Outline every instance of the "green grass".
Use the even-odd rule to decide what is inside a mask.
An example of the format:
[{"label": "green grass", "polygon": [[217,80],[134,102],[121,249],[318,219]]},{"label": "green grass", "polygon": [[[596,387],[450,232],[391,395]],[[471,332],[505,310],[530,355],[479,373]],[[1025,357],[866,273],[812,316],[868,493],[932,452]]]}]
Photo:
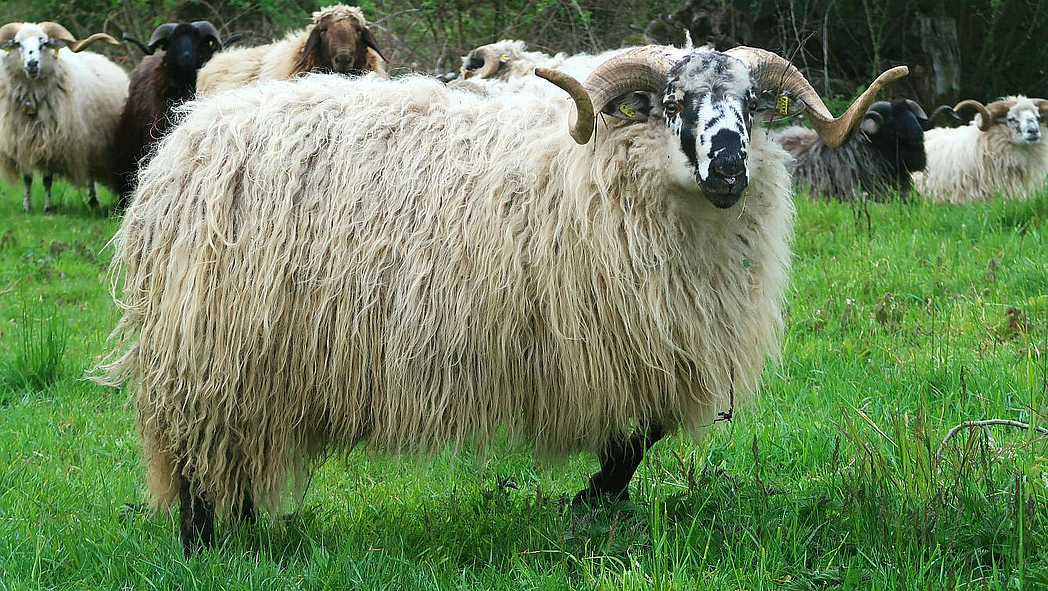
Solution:
[{"label": "green grass", "polygon": [[1014,428],[960,432],[937,463],[933,459],[946,430],[966,419],[1009,418],[1044,425],[1048,411],[1048,196],[1026,203],[947,207],[894,203],[869,206],[869,221],[847,205],[798,201],[799,212],[785,346],[781,364],[769,371],[762,397],[737,409],[733,422],[714,425],[700,443],[677,436],[659,444],[633,481],[633,503],[594,515],[573,514],[566,503],[596,465],[583,455],[546,467],[503,441],[487,452],[442,453],[430,458],[385,456],[361,451],[327,461],[315,474],[300,505],[289,516],[265,516],[256,527],[218,526],[219,551],[183,560],[174,516],[127,507],[142,502],[143,473],[127,394],[84,381],[118,315],[108,293],[106,244],[118,223],[78,205],[70,189],[58,215],[20,214],[20,190],[8,189],[0,201],[0,360],[17,356],[25,301],[54,305],[68,332],[62,369],[48,388],[14,387],[0,395],[0,589],[199,588],[264,589],[374,588],[843,589],[1048,589],[1048,444]]}]

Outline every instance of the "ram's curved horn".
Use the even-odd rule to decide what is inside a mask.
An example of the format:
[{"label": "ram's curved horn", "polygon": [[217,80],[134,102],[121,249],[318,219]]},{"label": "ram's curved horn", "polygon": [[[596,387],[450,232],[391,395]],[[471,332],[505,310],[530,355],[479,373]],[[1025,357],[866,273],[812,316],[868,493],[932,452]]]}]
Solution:
[{"label": "ram's curved horn", "polygon": [[866,112],[875,99],[876,95],[885,85],[906,75],[909,69],[904,66],[894,67],[884,72],[873,81],[867,90],[854,101],[842,116],[834,118],[818,94],[797,68],[787,60],[775,54],[762,49],[747,47],[738,47],[724,52],[748,64],[755,83],[760,90],[771,90],[785,93],[804,104],[806,113],[813,127],[825,144],[832,147],[840,146],[850,138],[861,123]]},{"label": "ram's curved horn", "polygon": [[590,138],[594,127],[594,116],[612,100],[622,95],[637,91],[657,92],[665,85],[667,73],[672,62],[670,55],[671,48],[659,46],[647,46],[625,52],[602,63],[588,76],[584,85],[572,77],[562,72],[540,68],[535,71],[536,75],[548,80],[569,93],[575,102],[575,110],[569,122],[569,133],[578,144],[586,144]]},{"label": "ram's curved horn", "polygon": [[954,107],[954,111],[960,111],[965,108],[969,107],[975,109],[980,114],[980,120],[977,127],[982,131],[987,131],[996,121],[985,105],[978,101],[972,99],[968,99],[959,102]]},{"label": "ram's curved horn", "polygon": [[919,120],[924,121],[930,120],[928,116],[923,109],[917,102],[910,99],[904,100],[910,109]]},{"label": "ram's curved horn", "polygon": [[210,37],[215,41],[218,46],[218,49],[222,49],[224,44],[220,34],[213,24],[206,20],[204,21],[196,21],[192,23],[192,26],[200,33],[205,36]]},{"label": "ram's curved horn", "polygon": [[106,33],[95,33],[84,39],[79,41],[63,26],[55,22],[48,21],[39,23],[40,28],[51,38],[63,41],[71,52],[78,52],[82,51],[97,41],[102,41],[115,46],[119,46],[120,42]]},{"label": "ram's curved horn", "polygon": [[941,105],[935,109],[926,122],[921,122],[921,126],[924,131],[928,131],[933,128],[938,117],[944,114],[954,121],[959,123],[963,121],[954,108],[947,105]]},{"label": "ram's curved horn", "polygon": [[166,42],[178,27],[178,23],[170,22],[159,25],[155,28],[148,42],[148,46],[152,52],[155,52],[160,46]]},{"label": "ram's curved horn", "polygon": [[474,77],[485,79],[492,77],[497,72],[501,65],[501,59],[499,54],[491,46],[482,46],[470,52],[471,57],[479,57],[482,61],[482,65],[478,68],[470,70],[464,67],[462,69],[461,76],[466,79]]},{"label": "ram's curved horn", "polygon": [[5,43],[13,40],[13,39],[24,24],[21,22],[11,22],[0,27],[0,43]]}]

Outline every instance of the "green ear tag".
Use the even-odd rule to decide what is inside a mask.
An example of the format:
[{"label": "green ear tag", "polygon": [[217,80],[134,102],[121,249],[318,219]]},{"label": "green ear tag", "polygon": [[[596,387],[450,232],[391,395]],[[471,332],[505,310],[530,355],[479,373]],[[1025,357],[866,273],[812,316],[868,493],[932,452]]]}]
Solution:
[{"label": "green ear tag", "polygon": [[618,109],[622,114],[628,118],[633,119],[637,117],[638,113],[637,111],[632,109],[628,107],[624,104],[620,103]]},{"label": "green ear tag", "polygon": [[788,115],[789,109],[789,97],[785,95],[780,95],[777,100],[777,112],[784,116]]}]

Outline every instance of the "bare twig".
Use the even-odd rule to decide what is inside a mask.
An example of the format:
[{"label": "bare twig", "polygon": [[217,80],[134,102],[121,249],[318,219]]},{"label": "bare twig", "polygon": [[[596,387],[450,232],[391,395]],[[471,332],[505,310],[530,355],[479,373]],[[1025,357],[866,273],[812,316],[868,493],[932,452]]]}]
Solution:
[{"label": "bare twig", "polygon": [[965,421],[949,430],[940,445],[935,455],[935,461],[937,465],[940,460],[947,443],[961,430],[965,428],[983,427],[999,425],[1002,426],[1009,426],[1026,430],[1031,430],[1044,435],[1048,435],[1048,429],[1041,427],[1032,427],[1028,423],[1007,419],[987,419],[985,420],[973,420]]}]

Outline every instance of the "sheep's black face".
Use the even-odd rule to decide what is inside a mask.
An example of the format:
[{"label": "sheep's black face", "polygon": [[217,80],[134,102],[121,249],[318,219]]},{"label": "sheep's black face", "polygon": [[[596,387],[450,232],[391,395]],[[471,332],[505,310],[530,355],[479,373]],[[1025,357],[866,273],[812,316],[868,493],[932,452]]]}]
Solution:
[{"label": "sheep's black face", "polygon": [[167,72],[180,72],[185,75],[192,75],[206,64],[220,47],[219,42],[215,37],[201,32],[191,24],[181,23],[173,32],[159,47],[165,50],[164,61],[164,66]]},{"label": "sheep's black face", "polygon": [[[890,102],[882,101],[872,104],[862,125],[862,130],[873,146],[901,172],[916,172],[924,170],[926,163],[926,154],[924,146],[924,133],[917,115],[906,101],[901,99]],[[880,119],[874,117],[869,113],[876,113]]]},{"label": "sheep's black face", "polygon": [[751,110],[757,107],[748,68],[739,60],[711,50],[701,49],[688,55],[670,70],[661,104],[663,121],[676,135],[696,182],[706,198],[717,208],[729,208],[737,202],[748,184],[747,152],[751,125]]}]

